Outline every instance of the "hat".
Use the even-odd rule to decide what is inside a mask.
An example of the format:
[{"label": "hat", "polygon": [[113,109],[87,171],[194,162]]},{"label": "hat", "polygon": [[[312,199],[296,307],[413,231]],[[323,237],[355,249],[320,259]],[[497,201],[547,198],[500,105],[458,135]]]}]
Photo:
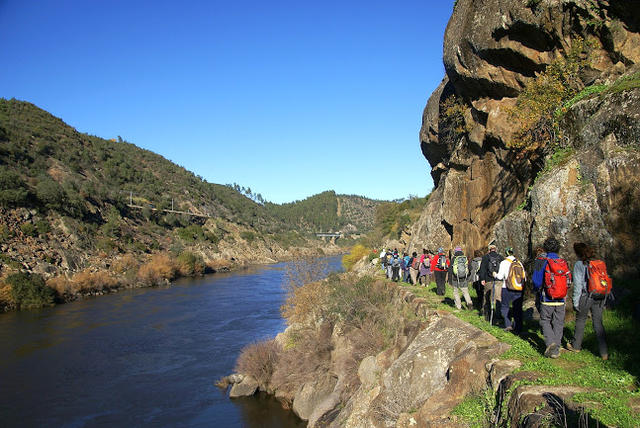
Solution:
[{"label": "hat", "polygon": [[497,250],[497,246],[494,244],[490,244],[489,247],[488,247],[490,251],[493,250]]},{"label": "hat", "polygon": [[456,246],[454,249],[455,252],[460,251],[461,253],[462,249],[460,246]]},{"label": "hat", "polygon": [[512,247],[507,247],[506,249],[505,247],[505,252],[507,256],[512,255],[513,255],[514,251]]}]

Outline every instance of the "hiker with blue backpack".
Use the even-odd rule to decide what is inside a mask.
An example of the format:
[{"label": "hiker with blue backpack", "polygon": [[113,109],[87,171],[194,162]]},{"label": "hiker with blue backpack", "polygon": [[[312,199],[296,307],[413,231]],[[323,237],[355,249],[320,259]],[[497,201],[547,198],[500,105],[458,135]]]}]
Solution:
[{"label": "hiker with blue backpack", "polygon": [[403,263],[402,267],[403,275],[403,282],[408,283],[410,282],[410,271],[409,267],[411,262],[411,258],[405,251],[403,254]]},{"label": "hiker with blue backpack", "polygon": [[450,261],[444,253],[444,249],[441,247],[439,247],[437,253],[432,259],[430,268],[433,273],[435,277],[436,287],[436,294],[444,297],[446,289],[445,285],[448,269],[449,269]]},{"label": "hiker with blue backpack", "polygon": [[[523,296],[523,288],[526,278],[524,267],[520,261],[516,259],[513,248],[507,247],[505,251],[506,258],[501,261],[498,272],[493,274],[494,278],[502,282],[501,291],[500,309],[505,325],[505,330],[519,334],[522,330],[523,310],[522,312]],[[509,316],[510,306],[513,321]]]},{"label": "hiker with blue backpack", "polygon": [[456,308],[459,310],[461,309],[461,304],[460,291],[465,299],[467,309],[472,310],[473,306],[468,289],[468,282],[471,276],[468,258],[464,254],[461,247],[457,246],[454,250],[454,252],[449,269],[449,281],[453,289],[453,295]]},{"label": "hiker with blue backpack", "polygon": [[540,323],[546,346],[544,356],[550,358],[559,358],[565,318],[565,300],[571,280],[571,272],[566,261],[558,255],[560,244],[554,237],[548,237],[543,244],[543,249],[547,256],[539,264],[538,269],[534,270],[532,277],[534,291],[539,294],[540,304]]},{"label": "hiker with blue backpack", "polygon": [[574,284],[573,297],[573,306],[577,313],[576,318],[574,340],[566,344],[567,349],[571,351],[581,351],[586,321],[590,312],[598,344],[600,356],[604,360],[608,360],[608,351],[602,317],[605,304],[607,299],[611,295],[612,282],[607,273],[604,261],[596,259],[593,249],[584,243],[574,243],[573,248],[575,253],[579,260],[574,264],[573,275]]}]

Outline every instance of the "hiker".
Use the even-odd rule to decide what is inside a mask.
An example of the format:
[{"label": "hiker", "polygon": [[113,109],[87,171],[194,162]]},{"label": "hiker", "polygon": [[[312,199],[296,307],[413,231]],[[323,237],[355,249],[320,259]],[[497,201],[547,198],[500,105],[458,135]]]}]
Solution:
[{"label": "hiker", "polygon": [[470,272],[470,282],[472,282],[472,285],[476,292],[478,298],[478,302],[480,305],[482,295],[482,291],[483,287],[480,281],[479,273],[483,254],[482,250],[478,249],[474,251],[474,257],[471,261]]},{"label": "hiker", "polygon": [[[542,247],[537,247],[535,251],[536,253],[536,257],[534,261],[533,270],[534,272],[544,268],[544,264],[546,261],[547,254]],[[540,293],[535,293],[535,307],[540,315],[540,305],[541,307],[540,298]]]},{"label": "hiker", "polygon": [[468,290],[468,281],[471,275],[470,274],[469,262],[467,258],[464,254],[461,247],[457,247],[455,247],[454,252],[448,272],[449,276],[449,281],[453,289],[453,295],[456,308],[459,310],[461,309],[461,303],[460,292],[462,292],[468,311],[474,308]]},{"label": "hiker", "polygon": [[407,283],[411,282],[410,281],[410,271],[409,267],[410,267],[411,258],[408,254],[408,253],[404,252],[403,255],[403,259],[404,263],[403,268],[403,281]]},{"label": "hiker", "polygon": [[418,281],[428,287],[430,282],[429,280],[430,272],[430,257],[427,250],[423,248],[423,252],[420,259],[419,272]]},{"label": "hiker", "polygon": [[574,265],[573,272],[574,289],[573,290],[573,306],[577,313],[575,325],[575,333],[573,342],[568,342],[566,346],[570,351],[581,351],[585,325],[588,315],[591,313],[592,322],[598,343],[600,356],[604,360],[608,360],[608,351],[602,317],[607,295],[606,291],[603,295],[595,291],[589,292],[589,283],[592,281],[597,281],[601,278],[589,278],[599,274],[594,271],[594,262],[600,262],[604,267],[605,282],[609,279],[607,286],[610,293],[610,281],[606,272],[606,267],[602,261],[595,260],[593,249],[584,243],[574,243],[573,248],[578,260]]},{"label": "hiker", "polygon": [[450,261],[444,253],[444,249],[440,247],[437,252],[437,255],[432,258],[430,268],[434,274],[437,288],[436,289],[436,294],[441,296],[445,296],[445,285],[449,264],[450,266]]},{"label": "hiker", "polygon": [[385,271],[386,267],[385,265],[386,259],[386,254],[387,254],[384,248],[383,248],[381,252],[379,257],[381,266],[383,271]]},{"label": "hiker", "polygon": [[386,266],[386,275],[388,279],[392,279],[392,267],[391,263],[394,255],[390,249],[387,250],[386,261],[387,259]]},{"label": "hiker", "polygon": [[397,253],[395,253],[392,260],[391,264],[392,274],[391,280],[395,282],[399,280],[400,276],[399,274],[401,265],[401,261]]},{"label": "hiker", "polygon": [[414,285],[418,284],[417,283],[417,278],[419,270],[419,258],[417,252],[413,251],[411,260],[410,269],[410,273],[411,283]]},{"label": "hiker", "polygon": [[548,237],[543,244],[543,248],[547,256],[539,269],[533,272],[532,279],[535,292],[540,294],[540,323],[546,346],[544,357],[555,358],[559,356],[563,333],[565,314],[565,299],[571,278],[571,274],[567,262],[558,255],[560,244],[554,237]]},{"label": "hiker", "polygon": [[[500,264],[499,271],[492,275],[497,279],[502,281],[500,310],[505,324],[504,330],[519,334],[522,330],[522,325],[523,315],[522,311],[523,299],[523,288],[526,278],[524,267],[520,261],[515,258],[513,248],[507,247],[505,251],[506,258]],[[513,320],[509,317],[510,304],[512,308],[511,312]]]},{"label": "hiker", "polygon": [[500,263],[504,259],[497,251],[497,246],[493,244],[490,244],[488,253],[482,257],[480,269],[478,273],[482,287],[481,310],[486,321],[493,322],[493,312],[498,298],[496,286],[498,284],[496,280],[493,276],[493,273],[498,272]]}]

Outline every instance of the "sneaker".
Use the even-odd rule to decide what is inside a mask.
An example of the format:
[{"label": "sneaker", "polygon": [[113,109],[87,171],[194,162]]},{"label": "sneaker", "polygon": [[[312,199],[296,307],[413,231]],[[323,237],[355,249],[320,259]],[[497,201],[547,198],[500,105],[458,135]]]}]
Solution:
[{"label": "sneaker", "polygon": [[579,349],[574,348],[574,346],[570,343],[572,342],[567,342],[566,345],[566,349],[569,351],[574,352],[578,352],[581,350]]},{"label": "sneaker", "polygon": [[546,347],[544,354],[544,356],[550,358],[552,354],[552,353],[556,347],[556,345],[557,344],[553,343]]},{"label": "sneaker", "polygon": [[505,331],[509,332],[513,330],[513,327],[511,326],[507,326],[509,327],[505,327],[504,330]]},{"label": "sneaker", "polygon": [[560,355],[560,346],[554,344],[553,350],[551,351],[550,358],[558,358]]}]

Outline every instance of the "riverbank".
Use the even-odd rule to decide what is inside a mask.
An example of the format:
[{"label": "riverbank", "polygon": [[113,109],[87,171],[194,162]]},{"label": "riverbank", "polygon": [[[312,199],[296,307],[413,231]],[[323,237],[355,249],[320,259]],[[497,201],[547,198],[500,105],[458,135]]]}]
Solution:
[{"label": "riverbank", "polygon": [[211,273],[235,271],[257,265],[264,265],[307,257],[329,256],[344,253],[343,249],[333,244],[319,241],[309,241],[306,247],[268,248],[256,244],[250,251],[242,245],[234,248],[222,247],[222,251],[212,251],[209,247],[195,246],[180,249],[180,252],[158,252],[151,254],[128,253],[124,254],[95,256],[87,259],[84,263],[87,267],[73,271],[69,270],[61,273],[36,270],[21,270],[17,269],[5,270],[0,280],[0,312],[27,309],[71,302],[83,298],[115,293],[124,289],[150,287],[161,285],[167,285],[180,278],[196,277]]},{"label": "riverbank", "polygon": [[[529,316],[523,335],[517,336],[487,322],[474,311],[457,311],[454,305],[450,289],[444,297],[435,295],[435,285],[416,287],[391,283],[372,272],[376,279],[345,276],[302,288],[296,294],[296,308],[289,312],[287,330],[275,339],[246,349],[236,366],[244,376],[233,379],[232,393],[251,393],[249,386],[271,393],[312,426],[364,427],[379,424],[398,426],[494,426],[502,424],[517,425],[525,420],[532,424],[564,420],[570,427],[580,419],[611,426],[632,427],[640,425],[640,396],[637,357],[640,341],[633,333],[638,327],[625,304],[604,312],[611,358],[607,362],[599,359],[593,332],[588,325],[583,352],[564,353],[556,360],[542,357],[543,342],[538,323]],[[620,296],[628,296],[638,285],[617,283]],[[571,336],[573,322],[568,311],[566,336]],[[271,356],[267,367],[259,362],[267,350]]]}]

